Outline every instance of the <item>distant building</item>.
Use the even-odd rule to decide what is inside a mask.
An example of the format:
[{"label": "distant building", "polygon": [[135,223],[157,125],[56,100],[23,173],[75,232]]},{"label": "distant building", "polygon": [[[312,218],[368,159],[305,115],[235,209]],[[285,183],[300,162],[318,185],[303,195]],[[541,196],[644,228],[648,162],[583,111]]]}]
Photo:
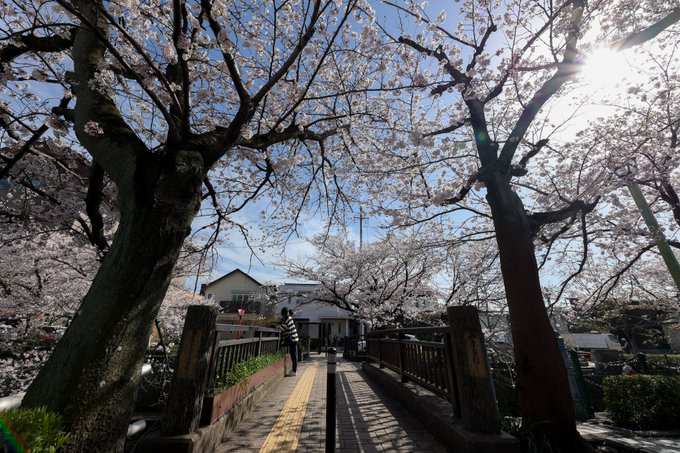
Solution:
[{"label": "distant building", "polygon": [[344,337],[366,333],[365,325],[355,319],[351,313],[336,306],[311,300],[310,295],[320,287],[315,283],[285,283],[276,287],[262,284],[240,269],[235,270],[201,287],[201,293],[207,300],[217,302],[222,312],[221,320],[239,320],[239,309],[245,310],[244,320],[279,317],[283,307],[293,310],[293,317],[301,335],[321,342],[325,346],[335,345],[340,346]]},{"label": "distant building", "polygon": [[330,304],[310,300],[310,294],[319,289],[320,285],[313,283],[285,283],[277,287],[277,299],[276,310],[277,314],[285,307],[293,310],[293,317],[300,333],[313,339],[322,339],[323,345],[339,345],[344,337],[356,335],[365,333],[365,326],[353,317],[352,313]]},{"label": "distant building", "polygon": [[262,284],[240,269],[235,270],[203,286],[201,292],[207,300],[212,300],[216,301],[227,319],[239,319],[239,309],[245,310],[245,319],[274,317],[274,287]]},{"label": "distant building", "polygon": [[[487,338],[497,344],[506,344],[509,346],[513,346],[510,318],[507,310],[484,311],[480,310],[479,317],[481,325]],[[564,335],[569,333],[569,324],[564,311],[556,308],[551,311],[550,318],[550,322],[553,329],[558,335]]]},{"label": "distant building", "polygon": [[[676,301],[661,300],[619,300],[613,299],[602,302],[600,306],[588,313],[588,319],[596,319],[607,326],[603,329],[621,339],[626,339],[626,343],[630,348],[630,352],[639,353],[665,354],[675,351],[680,351],[680,318],[678,314]],[[590,332],[588,324],[578,326],[572,330],[576,332]],[[576,314],[581,315],[576,300],[572,304]]]}]

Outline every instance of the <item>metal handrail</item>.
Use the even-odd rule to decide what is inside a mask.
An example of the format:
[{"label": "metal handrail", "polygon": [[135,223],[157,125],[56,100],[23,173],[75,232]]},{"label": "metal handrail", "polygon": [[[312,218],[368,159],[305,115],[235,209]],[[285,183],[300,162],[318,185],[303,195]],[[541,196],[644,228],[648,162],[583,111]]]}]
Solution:
[{"label": "metal handrail", "polygon": [[236,345],[240,344],[257,343],[261,341],[264,342],[279,341],[279,337],[254,337],[252,338],[237,339],[223,340],[219,341],[214,345],[218,348]]}]

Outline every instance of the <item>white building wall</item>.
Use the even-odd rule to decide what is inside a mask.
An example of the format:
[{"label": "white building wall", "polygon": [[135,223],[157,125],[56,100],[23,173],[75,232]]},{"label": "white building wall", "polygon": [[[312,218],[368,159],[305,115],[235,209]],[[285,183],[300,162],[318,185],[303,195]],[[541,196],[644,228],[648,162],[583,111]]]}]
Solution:
[{"label": "white building wall", "polygon": [[221,307],[226,317],[238,318],[237,310],[242,308],[245,309],[245,318],[258,318],[271,316],[273,307],[271,306],[267,288],[248,276],[240,270],[236,270],[229,274],[212,282],[205,287],[204,292],[206,298],[212,295],[211,301],[218,303]]},{"label": "white building wall", "polygon": [[211,293],[214,300],[218,302],[225,301],[230,301],[234,300],[236,295],[243,294],[250,294],[256,299],[265,297],[265,293],[262,287],[240,272],[236,272],[228,277],[217,281],[213,284],[206,287],[205,292],[207,299]]},{"label": "white building wall", "polygon": [[320,332],[319,325],[313,323],[322,323],[326,325],[326,333],[329,340],[337,339],[339,340],[354,332],[350,332],[350,323],[353,319],[351,313],[336,306],[317,302],[303,303],[304,298],[304,294],[316,290],[318,286],[314,284],[296,284],[287,283],[277,288],[277,296],[276,315],[280,316],[281,309],[285,307],[293,310],[293,318],[299,321],[311,323],[306,328],[311,338],[318,338]]}]

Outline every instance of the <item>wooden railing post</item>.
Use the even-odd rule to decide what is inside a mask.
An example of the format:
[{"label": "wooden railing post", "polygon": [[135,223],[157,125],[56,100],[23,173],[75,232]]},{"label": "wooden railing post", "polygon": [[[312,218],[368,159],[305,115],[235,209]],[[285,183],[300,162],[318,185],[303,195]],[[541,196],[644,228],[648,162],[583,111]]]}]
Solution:
[{"label": "wooden railing post", "polygon": [[201,305],[195,305],[188,308],[177,358],[177,363],[166,406],[161,423],[162,432],[170,435],[191,433],[197,429],[200,421],[203,398],[207,389],[216,335],[215,326],[217,318],[217,308]]},{"label": "wooden railing post", "polygon": [[400,378],[401,382],[408,382],[408,379],[404,373],[406,364],[405,355],[405,346],[403,342],[404,337],[406,336],[402,333],[398,333],[398,358],[399,370]]},{"label": "wooden railing post", "polygon": [[262,354],[262,331],[260,330],[259,329],[256,333],[258,339],[257,348],[257,356],[263,355]]},{"label": "wooden railing post", "polygon": [[500,433],[497,405],[493,397],[493,383],[488,364],[485,346],[477,309],[471,306],[448,307],[447,311],[453,349],[454,363],[454,372],[460,393],[461,411],[464,426],[466,430],[479,434]]},{"label": "wooden railing post", "polygon": [[455,366],[452,343],[450,333],[448,333],[443,335],[444,345],[445,346],[444,353],[445,366],[446,368],[447,383],[449,390],[449,394],[453,408],[454,415],[460,419],[462,417],[460,405],[460,396],[455,376]]}]

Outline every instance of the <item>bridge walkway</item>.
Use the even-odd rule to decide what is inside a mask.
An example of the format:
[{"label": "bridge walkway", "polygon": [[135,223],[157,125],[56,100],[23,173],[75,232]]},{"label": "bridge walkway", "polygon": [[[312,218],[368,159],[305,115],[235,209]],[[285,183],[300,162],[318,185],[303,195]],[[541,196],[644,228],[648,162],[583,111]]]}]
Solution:
[{"label": "bridge walkway", "polygon": [[[327,376],[325,356],[312,354],[310,360],[299,363],[297,376],[289,376],[258,405],[218,449],[216,453],[239,452],[279,453],[290,452],[324,452],[326,433],[326,390]],[[404,408],[381,390],[377,385],[366,379],[359,363],[345,361],[339,353],[336,380],[337,395],[336,426],[336,453],[378,452],[413,453],[447,452],[446,448],[416,419]]]}]

